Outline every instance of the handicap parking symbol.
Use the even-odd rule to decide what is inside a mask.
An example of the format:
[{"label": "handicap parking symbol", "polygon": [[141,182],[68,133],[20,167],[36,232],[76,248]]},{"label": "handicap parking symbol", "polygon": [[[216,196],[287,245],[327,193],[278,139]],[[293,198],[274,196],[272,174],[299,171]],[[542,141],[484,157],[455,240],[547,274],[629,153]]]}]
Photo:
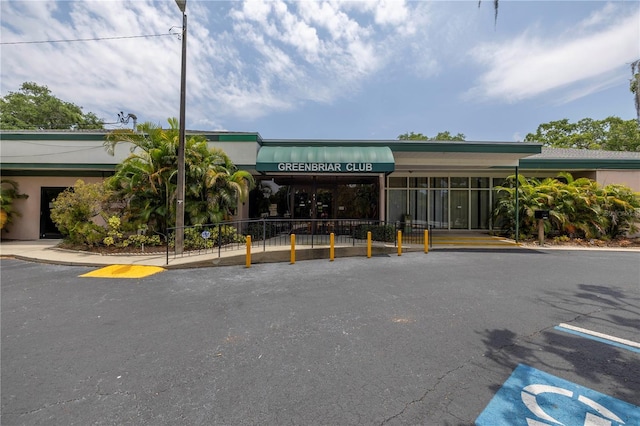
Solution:
[{"label": "handicap parking symbol", "polygon": [[520,364],[496,394],[485,409],[476,420],[476,426],[551,426],[555,425],[570,426],[640,426],[640,407],[631,404],[584,387],[525,365]]}]

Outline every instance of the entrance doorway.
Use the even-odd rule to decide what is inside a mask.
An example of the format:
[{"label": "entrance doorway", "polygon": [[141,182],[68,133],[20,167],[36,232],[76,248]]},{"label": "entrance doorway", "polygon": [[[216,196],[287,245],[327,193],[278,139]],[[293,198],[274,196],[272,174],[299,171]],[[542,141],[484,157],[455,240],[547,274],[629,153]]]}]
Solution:
[{"label": "entrance doorway", "polygon": [[301,176],[294,178],[289,176],[283,177],[268,178],[278,186],[274,199],[278,204],[278,216],[287,218],[304,219],[379,219],[379,186],[377,177],[351,176],[347,177],[337,176]]},{"label": "entrance doorway", "polygon": [[68,188],[63,187],[42,187],[41,191],[40,224],[40,239],[59,239],[63,237],[62,235],[51,218],[51,211],[53,200],[62,192]]},{"label": "entrance doorway", "polygon": [[297,219],[328,219],[336,217],[333,204],[333,189],[327,188],[317,188],[314,192],[312,187],[299,187],[294,190],[294,213],[293,217]]}]

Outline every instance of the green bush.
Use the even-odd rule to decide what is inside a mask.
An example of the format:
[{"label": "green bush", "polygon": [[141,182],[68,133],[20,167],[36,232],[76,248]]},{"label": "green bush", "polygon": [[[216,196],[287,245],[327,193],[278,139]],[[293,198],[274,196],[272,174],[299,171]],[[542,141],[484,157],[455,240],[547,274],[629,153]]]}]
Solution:
[{"label": "green bush", "polygon": [[268,239],[277,236],[278,232],[278,228],[276,224],[272,223],[266,223],[261,221],[259,222],[253,222],[248,225],[247,233],[252,237],[252,241],[262,240],[263,238]]},{"label": "green bush", "polygon": [[108,225],[107,236],[102,241],[103,244],[107,246],[114,246],[120,248],[132,246],[137,248],[141,248],[145,246],[160,246],[162,243],[159,235],[148,236],[143,233],[142,234],[134,233],[136,234],[131,234],[125,237],[125,235],[121,228],[121,220],[116,216],[112,216],[107,220]]},{"label": "green bush", "polygon": [[59,194],[52,204],[51,217],[58,229],[63,235],[66,241],[75,244],[85,245],[92,247],[100,244],[107,233],[103,227],[93,222],[94,218],[99,217],[110,195],[102,183],[96,184],[85,184],[82,180],[78,180],[73,188],[69,188]]},{"label": "green bush", "polygon": [[395,241],[395,227],[392,225],[368,225],[364,224],[362,225],[356,225],[354,232],[354,238],[359,239],[366,239],[369,231],[372,233],[372,240],[375,241],[391,242]]},{"label": "green bush", "polygon": [[[227,225],[200,225],[184,229],[184,250],[201,250],[210,249],[219,245],[224,245],[234,243],[246,243],[246,238],[238,233],[237,228]],[[175,232],[170,237],[169,246],[175,249]],[[203,238],[201,234],[205,231],[209,232],[209,238]]]},{"label": "green bush", "polygon": [[[640,194],[634,193],[628,187],[621,185],[609,185],[603,188],[597,182],[587,178],[574,179],[570,173],[560,173],[558,178],[547,178],[543,180],[518,175],[518,200],[519,236],[526,239],[537,234],[538,221],[535,217],[536,210],[549,210],[550,218],[544,221],[545,233],[556,236],[566,235],[570,237],[609,239],[637,231],[635,225],[640,219]],[[496,187],[496,204],[493,217],[494,223],[499,224],[506,235],[515,235],[516,193],[515,177],[510,177],[504,186]]]}]

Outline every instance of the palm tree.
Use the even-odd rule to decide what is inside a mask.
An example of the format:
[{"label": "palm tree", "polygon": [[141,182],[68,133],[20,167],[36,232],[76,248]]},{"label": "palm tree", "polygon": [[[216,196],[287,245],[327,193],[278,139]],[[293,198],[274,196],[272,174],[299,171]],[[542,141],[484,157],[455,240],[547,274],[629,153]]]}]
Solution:
[{"label": "palm tree", "polygon": [[[541,181],[535,178],[528,179],[521,175],[519,176],[520,232],[525,237],[534,233],[536,228],[535,210],[542,209],[550,211],[550,220],[545,222],[545,232],[554,231],[561,235],[578,236],[589,238],[614,238],[628,232],[636,232],[635,224],[640,218],[640,195],[632,192],[630,188],[620,185],[612,185],[602,188],[597,182],[587,178],[574,179],[570,173],[562,172],[555,178],[547,178]],[[515,232],[515,190],[514,179],[512,175],[502,187],[496,187],[498,198],[494,214],[494,223],[501,223],[503,230]]]},{"label": "palm tree", "polygon": [[249,172],[238,170],[224,151],[218,148],[208,148],[206,142],[187,142],[186,155],[186,163],[188,171],[186,190],[187,203],[184,210],[188,215],[192,224],[214,223],[229,219],[235,212],[238,201],[245,202],[248,198],[249,192],[255,185],[254,178]]},{"label": "palm tree", "polygon": [[[116,145],[121,142],[131,143],[131,155],[117,166],[115,174],[109,182],[127,204],[130,217],[147,224],[151,229],[162,230],[175,224],[175,208],[177,177],[177,152],[179,141],[179,127],[177,119],[168,119],[170,128],[164,129],[151,123],[144,123],[138,126],[137,133],[129,129],[114,131],[108,135],[104,145],[112,155]],[[185,225],[202,224],[208,222],[218,222],[231,216],[238,200],[245,200],[249,191],[254,184],[253,177],[247,172],[238,170],[225,153],[219,149],[209,149],[207,139],[203,136],[189,136],[185,144],[185,163],[186,167],[185,192]]]}]

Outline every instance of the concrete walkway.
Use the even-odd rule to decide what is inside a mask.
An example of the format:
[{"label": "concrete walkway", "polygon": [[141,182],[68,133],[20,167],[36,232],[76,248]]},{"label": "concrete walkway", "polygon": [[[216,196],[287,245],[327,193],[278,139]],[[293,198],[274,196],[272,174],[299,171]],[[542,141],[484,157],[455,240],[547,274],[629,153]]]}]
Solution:
[{"label": "concrete walkway", "polygon": [[[31,241],[0,241],[0,258],[6,257],[29,261],[55,264],[97,267],[111,265],[128,265],[157,266],[169,269],[237,265],[246,265],[246,247],[242,246],[234,250],[210,251],[200,254],[196,252],[175,256],[170,251],[168,263],[166,253],[135,254],[125,255],[106,255],[95,253],[62,249],[57,247],[61,240],[48,240],[44,239]],[[253,247],[250,260],[252,264],[262,263],[291,262],[291,249],[287,246]],[[296,246],[295,261],[329,258],[329,247],[316,245],[315,247],[300,245]],[[342,257],[366,256],[366,246],[341,246],[335,245],[335,258]],[[372,255],[397,252],[397,248],[392,245],[377,245],[372,248]],[[403,251],[416,251],[415,247],[406,246]]]},{"label": "concrete walkway", "polygon": [[[105,255],[94,253],[61,249],[57,247],[61,240],[42,240],[29,241],[0,241],[0,257],[55,264],[97,267],[111,265],[130,265],[155,266],[171,269],[239,265],[246,265],[246,248],[242,246],[233,250],[211,251],[200,254],[194,252],[175,257],[171,252],[167,261],[166,253],[118,255]],[[485,235],[469,233],[433,234],[431,250],[501,250],[518,249],[540,250],[537,246],[533,247],[521,246],[511,240]],[[254,246],[251,255],[251,264],[285,262],[291,262],[291,251],[288,245],[278,246]],[[330,258],[329,245],[316,245],[312,248],[308,245],[296,245],[295,261]],[[366,256],[366,245],[335,244],[335,258],[346,257]],[[602,250],[635,251],[640,252],[639,248],[618,248],[555,246],[542,246],[546,250]],[[397,248],[393,243],[379,244],[372,246],[372,255],[397,255]],[[403,252],[424,251],[423,244],[414,244],[408,239],[403,242]]]}]

